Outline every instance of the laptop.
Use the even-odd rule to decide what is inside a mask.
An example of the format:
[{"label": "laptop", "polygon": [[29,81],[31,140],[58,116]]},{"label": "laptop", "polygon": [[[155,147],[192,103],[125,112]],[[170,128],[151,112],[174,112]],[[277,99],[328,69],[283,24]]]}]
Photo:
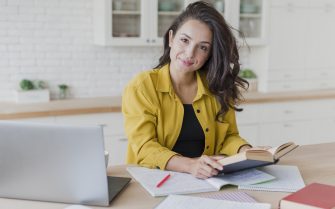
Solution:
[{"label": "laptop", "polygon": [[5,198],[12,198],[78,204],[102,206],[108,206],[111,200],[130,182],[131,178],[115,177],[107,177],[107,173],[105,164],[103,131],[101,126],[70,126],[50,124],[43,124],[9,121],[0,121],[0,197]]}]

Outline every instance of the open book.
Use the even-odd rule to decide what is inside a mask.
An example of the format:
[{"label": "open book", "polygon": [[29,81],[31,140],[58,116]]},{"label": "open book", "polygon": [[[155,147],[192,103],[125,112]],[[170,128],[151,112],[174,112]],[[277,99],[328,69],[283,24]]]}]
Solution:
[{"label": "open book", "polygon": [[281,157],[285,155],[294,149],[299,146],[291,142],[289,142],[276,147],[258,148],[252,148],[244,152],[231,156],[225,158],[218,161],[225,167],[221,172],[224,173],[230,173],[243,170],[245,169],[268,165],[277,163]]},{"label": "open book", "polygon": [[[260,171],[256,169],[250,169],[245,171],[237,172],[230,174],[224,174],[204,180],[195,178],[191,174],[169,171],[165,171],[156,169],[152,169],[141,167],[128,167],[127,170],[131,175],[133,177],[153,196],[165,196],[171,194],[185,194],[192,193],[209,192],[218,191],[225,185],[250,185],[268,181],[275,179],[275,177],[264,172]],[[157,187],[157,183],[161,181],[167,174],[171,175],[169,179],[161,186]]]}]

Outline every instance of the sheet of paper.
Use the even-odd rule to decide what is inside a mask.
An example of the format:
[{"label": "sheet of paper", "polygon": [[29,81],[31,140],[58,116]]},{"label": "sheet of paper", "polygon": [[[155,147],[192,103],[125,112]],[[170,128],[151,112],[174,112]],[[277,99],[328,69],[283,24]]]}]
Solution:
[{"label": "sheet of paper", "polygon": [[208,198],[212,199],[225,200],[241,202],[249,202],[254,203],[258,202],[246,193],[244,192],[225,192],[219,191],[221,192],[209,193],[204,193],[198,196],[201,197]]},{"label": "sheet of paper", "polygon": [[252,190],[267,191],[290,192],[295,192],[305,186],[305,184],[303,180],[299,170],[297,166],[281,165],[271,165],[258,169],[265,172],[276,177],[277,178],[271,181],[253,185],[241,185],[237,188],[242,189]]},{"label": "sheet of paper", "polygon": [[155,209],[210,209],[223,209],[221,208],[228,209],[270,209],[271,205],[270,204],[262,203],[242,203],[230,201],[222,200],[218,200],[199,197],[186,196],[178,195],[170,195],[158,205]]},{"label": "sheet of paper", "polygon": [[[165,196],[171,194],[183,194],[203,192],[217,191],[217,189],[210,184],[204,180],[198,179],[189,174],[169,171],[164,171],[157,169],[150,169],[142,167],[128,167],[127,170],[152,196]],[[171,174],[171,176],[162,186],[158,188],[156,187],[157,183],[161,181],[167,174]]]},{"label": "sheet of paper", "polygon": [[275,177],[265,172],[255,169],[247,169],[247,170],[236,172],[229,174],[222,174],[218,176],[207,179],[205,180],[207,181],[214,186],[219,190],[222,186],[230,184],[235,185],[250,185],[268,181],[275,179]]}]

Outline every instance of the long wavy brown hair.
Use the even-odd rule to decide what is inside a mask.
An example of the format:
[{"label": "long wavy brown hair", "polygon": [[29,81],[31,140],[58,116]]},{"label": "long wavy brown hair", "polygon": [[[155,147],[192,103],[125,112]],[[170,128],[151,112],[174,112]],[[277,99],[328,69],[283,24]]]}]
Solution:
[{"label": "long wavy brown hair", "polygon": [[238,87],[245,89],[248,87],[248,82],[238,76],[240,70],[239,55],[235,37],[232,32],[233,28],[229,25],[226,22],[222,15],[210,4],[199,0],[198,2],[192,3],[187,6],[186,10],[181,13],[174,21],[170,27],[169,27],[164,36],[164,52],[159,60],[159,64],[155,67],[158,68],[170,63],[169,31],[172,30],[174,36],[179,28],[188,20],[192,19],[200,21],[204,23],[209,27],[213,34],[212,46],[209,58],[199,72],[205,73],[209,91],[216,97],[221,106],[220,110],[216,116],[216,121],[221,121],[226,112],[231,108],[237,111],[242,111],[242,109],[236,107],[241,100],[241,93]]}]

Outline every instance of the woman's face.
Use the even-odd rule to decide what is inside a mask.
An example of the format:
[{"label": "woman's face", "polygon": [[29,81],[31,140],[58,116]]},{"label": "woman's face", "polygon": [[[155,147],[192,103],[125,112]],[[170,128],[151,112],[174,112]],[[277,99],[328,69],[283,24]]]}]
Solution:
[{"label": "woman's face", "polygon": [[173,31],[169,31],[169,45],[171,49],[170,52],[170,57],[171,61],[170,66],[171,69],[186,72],[193,72],[201,68],[207,60],[210,54],[211,49],[212,45],[212,33],[207,25],[197,20],[190,19],[185,22],[178,30],[173,37]]}]

